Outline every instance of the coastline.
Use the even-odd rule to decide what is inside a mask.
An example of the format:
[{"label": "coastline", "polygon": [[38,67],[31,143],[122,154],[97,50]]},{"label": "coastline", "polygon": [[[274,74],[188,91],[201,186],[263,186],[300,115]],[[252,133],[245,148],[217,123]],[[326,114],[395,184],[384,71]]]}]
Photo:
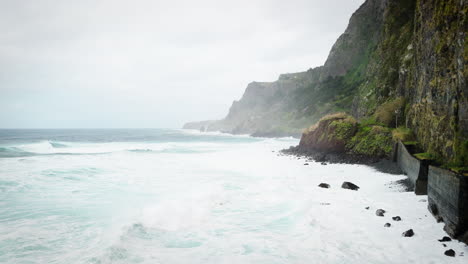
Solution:
[{"label": "coastline", "polygon": [[[387,156],[374,156],[342,152],[324,151],[316,150],[307,146],[300,144],[279,151],[280,155],[285,155],[300,159],[304,159],[307,161],[304,165],[309,165],[307,162],[314,161],[324,166],[331,164],[365,165],[379,172],[394,175],[405,175],[405,178],[395,182],[395,184],[400,186],[404,192],[416,192],[416,195],[427,194],[427,192],[418,192],[418,185],[413,181],[415,176],[407,171],[405,167],[396,158],[392,160]],[[431,202],[428,205],[428,212],[432,214],[436,222],[446,222],[444,229],[450,237],[466,244],[466,234],[464,235],[449,230],[459,229],[453,222],[458,223],[458,218],[454,212],[444,215],[451,215],[445,219],[441,217],[437,209],[434,209],[434,198],[430,194],[427,199]],[[398,154],[399,147],[393,149],[392,157],[400,156]],[[443,194],[438,200],[447,203],[446,198]],[[442,204],[442,210],[447,210],[445,204]],[[460,225],[460,229],[463,230],[463,220]]]},{"label": "coastline", "polygon": [[397,175],[403,174],[402,170],[398,166],[397,164],[390,160],[386,158],[363,155],[343,153],[334,153],[317,151],[311,150],[307,150],[303,149],[299,146],[292,146],[287,149],[281,150],[281,152],[287,155],[291,155],[297,157],[301,157],[311,159],[317,162],[323,163],[338,164],[366,165],[375,169],[380,172]]},{"label": "coastline", "polygon": [[[433,263],[450,263],[455,260],[442,255],[452,248],[456,251],[455,257],[462,261],[468,246],[461,241],[449,238],[444,229],[444,225],[431,215],[427,209],[428,195],[415,195],[408,177],[401,172],[396,163],[384,158],[380,159],[362,156],[330,154],[315,152],[300,152],[294,147],[280,151],[279,155],[291,158],[297,161],[299,166],[315,171],[319,167],[326,168],[330,166],[344,166],[344,172],[351,175],[353,169],[357,169],[363,166],[375,170],[375,178],[385,175],[399,178],[386,183],[376,182],[371,178],[364,179],[360,177],[345,177],[340,181],[326,177],[320,177],[322,184],[331,185],[331,187],[316,186],[319,193],[326,193],[330,188],[343,195],[366,192],[359,200],[363,202],[361,209],[351,213],[348,217],[359,218],[362,225],[375,228],[375,221],[381,223],[381,230],[389,232],[386,236],[395,238],[400,237],[401,240],[392,242],[399,246],[404,245],[410,250],[417,250],[407,242],[427,233],[437,232],[440,237],[430,236],[420,243],[426,244],[428,250],[431,243],[439,244],[441,249],[440,254],[444,257],[445,261],[440,260]],[[340,186],[344,180],[349,181],[361,188],[356,191],[352,191]],[[426,263],[421,259],[406,260],[400,263]],[[380,198],[389,195],[393,197],[384,202]],[[382,216],[378,215],[380,208],[385,212]],[[387,260],[382,263],[391,263],[395,260]],[[404,224],[405,228],[400,228],[400,224]],[[415,232],[408,235],[409,230]],[[347,232],[353,232],[351,227]],[[378,244],[382,241],[373,241]],[[398,230],[392,230],[392,228],[399,228]],[[319,176],[314,173],[313,177]],[[328,202],[322,205],[329,205]],[[394,256],[397,258],[402,256]]]},{"label": "coastline", "polygon": [[[35,152],[35,156],[2,158],[0,174],[4,180],[13,184],[3,185],[2,200],[6,202],[2,208],[5,227],[0,234],[1,238],[21,237],[5,247],[0,255],[0,263],[33,262],[40,258],[47,262],[83,263],[88,262],[114,262],[131,263],[134,258],[150,264],[157,258],[162,262],[193,263],[261,263],[362,263],[363,257],[370,263],[464,263],[468,248],[457,241],[439,242],[445,235],[442,223],[437,223],[427,211],[427,199],[405,191],[397,182],[406,176],[382,173],[364,165],[320,163],[284,154],[279,150],[298,144],[297,140],[289,138],[271,139],[191,133],[161,130],[162,141],[154,142],[150,136],[155,131],[146,131],[137,140],[127,141],[126,133],[111,130],[104,136],[98,131],[90,131],[77,139],[74,131],[62,131],[60,146],[47,143],[57,139],[43,133],[44,142],[16,143],[16,147]],[[361,188],[357,191],[341,188],[343,182],[352,182]],[[456,258],[448,258],[443,253],[452,248],[456,253]],[[414,230],[414,237],[403,237],[402,233],[410,229]],[[387,212],[383,217],[375,215],[379,208]],[[320,183],[328,183],[330,188],[319,188]],[[30,188],[17,188],[26,182]],[[31,181],[23,182],[32,175],[36,175]],[[63,242],[59,245],[55,244],[58,238]],[[60,153],[77,153],[64,156]],[[392,220],[398,216],[402,221]]]}]

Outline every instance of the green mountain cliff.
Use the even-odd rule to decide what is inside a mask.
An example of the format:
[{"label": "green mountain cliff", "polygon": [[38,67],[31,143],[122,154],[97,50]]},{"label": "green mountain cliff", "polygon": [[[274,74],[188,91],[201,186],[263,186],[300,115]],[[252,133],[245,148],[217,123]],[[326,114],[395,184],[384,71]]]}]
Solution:
[{"label": "green mountain cliff", "polygon": [[[349,146],[349,150],[364,152],[369,148],[377,146],[375,152],[387,156],[390,150],[388,138],[395,137],[399,139],[416,141],[422,151],[428,156],[450,166],[468,167],[468,88],[466,82],[468,70],[464,67],[468,54],[466,30],[468,26],[467,16],[468,0],[367,0],[352,16],[346,30],[335,43],[324,65],[304,72],[280,75],[276,82],[253,82],[248,85],[242,99],[234,102],[224,120],[187,123],[184,128],[221,131],[238,134],[251,134],[259,136],[300,136],[304,130],[329,113],[343,112],[351,116],[339,120],[352,120],[353,136],[338,146]],[[304,132],[305,136],[313,130],[309,129]]]}]

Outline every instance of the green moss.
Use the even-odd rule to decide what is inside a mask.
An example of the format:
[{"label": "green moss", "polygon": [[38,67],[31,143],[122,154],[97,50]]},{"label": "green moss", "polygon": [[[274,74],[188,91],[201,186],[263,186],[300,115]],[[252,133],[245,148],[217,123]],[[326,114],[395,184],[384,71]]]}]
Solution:
[{"label": "green moss", "polygon": [[459,140],[460,135],[456,135],[456,138],[454,146],[455,150],[455,155],[454,162],[455,166],[460,167],[467,167],[468,165],[468,140],[464,140],[464,141]]},{"label": "green moss", "polygon": [[468,167],[449,167],[449,169],[457,173],[463,173],[463,174],[468,172]]},{"label": "green moss", "polygon": [[404,141],[403,144],[407,146],[416,146],[420,144],[416,141]]},{"label": "green moss", "polygon": [[420,160],[435,160],[436,158],[433,154],[425,152],[426,153],[420,153],[414,154],[415,157]]},{"label": "green moss", "polygon": [[343,119],[345,120],[336,120],[330,123],[329,128],[334,132],[329,136],[342,140],[348,139],[354,135],[355,131],[356,122],[351,120]]},{"label": "green moss", "polygon": [[348,142],[347,147],[348,151],[355,154],[382,157],[389,157],[392,151],[393,145],[390,129],[380,126],[360,126],[358,133]]},{"label": "green moss", "polygon": [[361,120],[361,126],[364,127],[375,126],[373,125],[386,126],[383,123],[379,122],[375,119],[375,117],[371,116],[373,117],[364,118],[366,119]]}]

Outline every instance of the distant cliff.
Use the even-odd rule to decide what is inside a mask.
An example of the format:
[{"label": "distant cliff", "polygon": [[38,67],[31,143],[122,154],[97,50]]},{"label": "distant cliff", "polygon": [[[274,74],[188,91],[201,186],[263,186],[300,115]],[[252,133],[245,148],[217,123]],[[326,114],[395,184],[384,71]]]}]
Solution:
[{"label": "distant cliff", "polygon": [[468,10],[467,0],[368,0],[352,15],[346,30],[335,43],[324,65],[301,73],[282,74],[276,82],[253,82],[248,85],[242,99],[234,102],[225,119],[197,124],[188,124],[184,127],[208,130],[218,130],[231,133],[251,134],[261,136],[300,136],[303,130],[315,123],[324,115],[335,112],[345,112],[351,115],[358,121],[391,129],[401,125],[415,136],[422,150],[435,159],[454,166],[468,167],[468,88],[466,82],[468,71],[464,65],[468,54],[466,30],[468,26],[466,15]]}]

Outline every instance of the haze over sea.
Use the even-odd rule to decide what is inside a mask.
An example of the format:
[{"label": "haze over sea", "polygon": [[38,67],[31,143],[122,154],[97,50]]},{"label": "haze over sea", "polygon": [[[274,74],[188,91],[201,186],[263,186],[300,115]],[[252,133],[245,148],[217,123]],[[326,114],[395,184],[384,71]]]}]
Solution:
[{"label": "haze over sea", "polygon": [[[298,143],[295,138],[268,139],[184,130],[151,129],[115,130],[0,130],[0,263],[259,263],[464,263],[467,257],[447,258],[443,253],[446,249],[437,240],[444,236],[443,224],[437,224],[426,208],[425,196],[416,196],[411,192],[401,192],[401,187],[392,183],[405,176],[384,174],[365,166],[333,164],[323,165],[311,161],[309,166],[303,166],[305,161],[293,157],[278,155],[278,151]],[[459,254],[468,255],[468,249],[458,242],[453,241],[446,243]],[[340,189],[342,181],[351,181],[362,188],[358,191]],[[400,233],[412,227],[417,235],[411,238],[402,238]],[[374,211],[379,208],[387,209],[386,217],[376,217]],[[317,188],[320,182],[330,183],[331,189]],[[404,221],[392,222],[391,216],[400,215]],[[387,222],[393,223],[391,228],[382,227]]]}]

